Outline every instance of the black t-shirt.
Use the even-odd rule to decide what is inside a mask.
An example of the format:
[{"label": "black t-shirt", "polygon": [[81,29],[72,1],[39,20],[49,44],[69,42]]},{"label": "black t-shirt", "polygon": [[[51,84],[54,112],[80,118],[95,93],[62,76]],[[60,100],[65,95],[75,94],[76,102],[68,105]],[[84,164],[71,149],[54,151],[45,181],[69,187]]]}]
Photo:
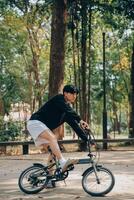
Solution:
[{"label": "black t-shirt", "polygon": [[58,94],[52,98],[47,102],[36,112],[31,116],[30,120],[38,120],[42,122],[47,125],[47,127],[51,129],[51,130],[56,128],[64,122],[64,118],[65,114],[70,120],[76,120],[79,124],[79,122],[81,119],[80,117],[65,100],[63,95],[62,94]]}]

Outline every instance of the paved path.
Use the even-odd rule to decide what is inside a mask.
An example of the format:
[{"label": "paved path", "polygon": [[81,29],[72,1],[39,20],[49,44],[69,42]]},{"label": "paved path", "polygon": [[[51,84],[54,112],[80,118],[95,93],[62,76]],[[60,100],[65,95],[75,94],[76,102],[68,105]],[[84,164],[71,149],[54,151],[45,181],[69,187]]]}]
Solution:
[{"label": "paved path", "polygon": [[[81,181],[81,175],[83,171],[87,168],[87,165],[76,165],[74,170],[73,170],[66,181],[66,186],[63,181],[58,184],[57,188],[53,189],[45,189],[41,192],[35,195],[26,195],[20,191],[17,184],[19,175],[21,172],[23,170],[34,162],[43,162],[43,157],[46,161],[46,155],[32,155],[22,156],[0,157],[0,200],[37,200],[41,199],[50,200],[67,200],[69,199],[74,200],[78,199],[83,200],[95,200],[93,199],[101,200],[105,199],[106,200],[134,200],[134,151],[110,151],[106,152],[101,152],[101,156],[100,163],[105,164],[103,165],[111,170],[115,176],[116,183],[112,191],[105,197],[92,197],[85,193],[82,188]],[[64,153],[65,157],[78,158],[85,158],[87,153],[83,152],[78,152],[76,153]]]}]

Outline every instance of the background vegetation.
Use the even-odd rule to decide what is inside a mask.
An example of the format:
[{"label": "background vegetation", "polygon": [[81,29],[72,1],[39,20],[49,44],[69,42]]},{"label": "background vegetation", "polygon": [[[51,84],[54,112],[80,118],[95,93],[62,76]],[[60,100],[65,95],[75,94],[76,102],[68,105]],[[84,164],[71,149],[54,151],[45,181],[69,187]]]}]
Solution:
[{"label": "background vegetation", "polygon": [[[91,128],[98,134],[102,134],[103,94],[104,96],[103,83],[103,40],[102,35],[105,31],[106,85],[106,96],[108,120],[108,132],[119,134],[124,133],[130,137],[134,137],[134,51],[133,47],[134,43],[134,2],[129,0],[109,0],[105,1],[101,0],[58,0],[1,0],[0,5],[1,10],[0,19],[0,130],[1,128],[0,140],[9,140],[20,139],[20,135],[24,135],[26,128],[25,123],[30,113],[34,112],[50,97],[61,91],[64,84],[75,84],[81,90],[75,108],[81,115],[83,119],[90,123]],[[23,111],[24,116],[17,119],[17,124],[11,117],[12,111],[17,112]],[[6,114],[9,119],[5,119]]]}]

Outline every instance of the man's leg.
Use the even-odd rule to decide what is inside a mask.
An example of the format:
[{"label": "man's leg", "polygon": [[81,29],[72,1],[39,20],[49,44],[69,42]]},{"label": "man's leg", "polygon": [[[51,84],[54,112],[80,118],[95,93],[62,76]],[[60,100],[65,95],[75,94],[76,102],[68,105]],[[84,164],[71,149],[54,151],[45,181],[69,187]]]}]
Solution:
[{"label": "man's leg", "polygon": [[65,171],[68,165],[69,166],[70,164],[74,164],[78,161],[74,159],[70,160],[65,160],[60,150],[59,146],[57,142],[56,136],[48,129],[49,130],[46,130],[42,133],[39,135],[39,139],[44,139],[48,141],[49,143],[49,145],[53,153],[59,161],[61,167],[63,171]]},{"label": "man's leg", "polygon": [[[47,162],[47,165],[53,164],[54,162],[53,156],[50,152],[49,154]],[[57,130],[59,129],[54,129],[53,132],[57,140],[60,140],[61,139],[60,135],[59,135]],[[44,147],[42,148],[46,150],[44,151],[48,151],[49,144],[43,144],[42,146]],[[55,166],[54,166],[49,170],[49,174],[52,175],[53,175],[54,169],[55,171]],[[61,151],[61,147],[60,145],[60,149]]]},{"label": "man's leg", "polygon": [[57,140],[54,134],[49,130],[45,130],[44,132],[39,135],[39,139],[44,139],[48,141],[49,143],[49,145],[53,153],[57,158],[59,160],[63,158],[63,157],[60,150],[59,146],[57,142]]},{"label": "man's leg", "polygon": [[[56,183],[54,182],[50,179],[49,180],[45,185],[45,188],[52,188],[56,187]],[[51,153],[49,153],[47,161],[47,166],[49,166],[49,165],[54,163],[53,157]],[[42,151],[49,152],[48,150],[49,144],[42,144],[41,147]],[[49,173],[49,177],[50,176],[54,175],[55,167],[54,165],[53,168],[52,166],[49,170],[48,168]]]},{"label": "man's leg", "polygon": [[[48,150],[49,144],[42,144],[41,147],[41,151],[44,152],[48,152]],[[47,163],[47,165],[49,165],[53,162],[50,162],[54,159],[53,158],[51,153],[49,153]]]}]

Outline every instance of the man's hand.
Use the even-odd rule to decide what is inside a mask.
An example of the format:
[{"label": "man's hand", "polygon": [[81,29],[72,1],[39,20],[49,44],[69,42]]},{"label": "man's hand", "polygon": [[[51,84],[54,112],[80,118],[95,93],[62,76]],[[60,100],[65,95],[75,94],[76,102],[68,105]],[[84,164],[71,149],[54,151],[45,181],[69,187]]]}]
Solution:
[{"label": "man's hand", "polygon": [[80,126],[84,129],[89,129],[89,127],[88,123],[84,122],[86,121],[80,120]]}]

